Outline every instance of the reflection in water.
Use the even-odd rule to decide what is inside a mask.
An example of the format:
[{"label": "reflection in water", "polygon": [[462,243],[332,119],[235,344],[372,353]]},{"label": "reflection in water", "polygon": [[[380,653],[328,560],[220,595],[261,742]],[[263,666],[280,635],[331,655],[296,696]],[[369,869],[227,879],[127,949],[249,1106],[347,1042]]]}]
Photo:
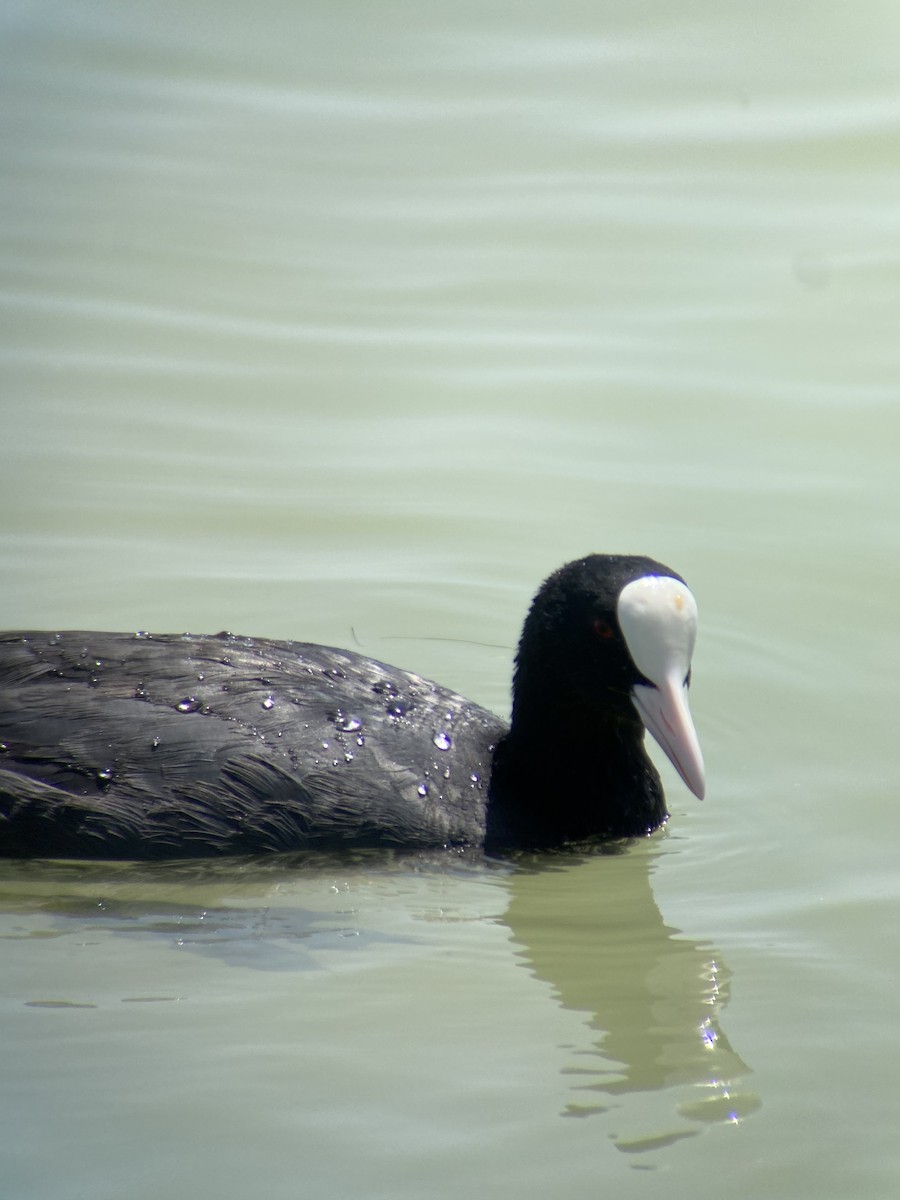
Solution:
[{"label": "reflection in water", "polygon": [[[729,973],[711,945],[693,942],[663,922],[651,890],[650,873],[659,843],[642,841],[619,853],[519,857],[515,864],[487,864],[479,857],[370,854],[330,861],[326,856],[287,856],[174,864],[0,863],[0,909],[51,917],[33,929],[26,924],[4,936],[54,938],[71,926],[105,929],[129,938],[161,937],[196,955],[220,959],[235,967],[292,972],[321,969],[314,949],[375,947],[375,943],[419,941],[406,923],[399,929],[365,917],[356,907],[361,881],[441,880],[449,886],[490,877],[510,901],[491,915],[510,928],[521,959],[536,977],[551,985],[564,1008],[586,1014],[596,1037],[565,1049],[564,1075],[573,1092],[563,1114],[576,1117],[608,1112],[616,1147],[632,1154],[660,1148],[714,1123],[736,1123],[759,1107],[758,1098],[740,1084],[750,1070],[730,1046],[719,1024],[728,996]],[[350,912],[327,883],[336,873],[355,882]],[[71,996],[39,994],[26,998],[30,1005],[71,1005]],[[130,1000],[166,1000],[172,996],[128,994]],[[389,906],[399,894],[390,882],[383,894]],[[480,900],[471,912],[481,920]]]},{"label": "reflection in water", "polygon": [[305,854],[142,863],[120,862],[0,860],[0,911],[41,913],[51,918],[51,926],[0,933],[0,937],[58,937],[89,921],[91,929],[134,938],[159,937],[190,953],[227,962],[230,966],[269,971],[298,971],[319,969],[309,949],[336,946],[351,936],[356,950],[381,942],[402,942],[401,936],[358,925],[357,914],[343,914],[339,905],[321,903],[323,889],[329,897],[333,889],[326,884],[312,889],[309,898],[318,897],[319,907],[299,904],[295,882],[327,878],[333,870],[345,874],[372,868],[380,872],[390,869],[392,858],[381,851],[338,857],[319,854]]},{"label": "reflection in water", "polygon": [[[511,900],[505,917],[524,961],[537,977],[551,984],[564,1007],[590,1014],[590,1027],[603,1032],[592,1048],[575,1050],[575,1061],[565,1068],[580,1096],[566,1108],[566,1115],[583,1116],[623,1106],[613,1098],[678,1089],[675,1107],[688,1124],[634,1137],[618,1136],[617,1143],[622,1150],[647,1150],[699,1131],[695,1123],[737,1122],[760,1106],[757,1097],[739,1086],[750,1070],[731,1047],[719,1024],[728,996],[729,973],[711,945],[692,942],[664,923],[650,888],[649,870],[657,848],[643,842],[622,853],[608,853],[585,858],[557,857],[524,859],[510,882]],[[671,1097],[667,1094],[664,1120],[671,1122]]]}]

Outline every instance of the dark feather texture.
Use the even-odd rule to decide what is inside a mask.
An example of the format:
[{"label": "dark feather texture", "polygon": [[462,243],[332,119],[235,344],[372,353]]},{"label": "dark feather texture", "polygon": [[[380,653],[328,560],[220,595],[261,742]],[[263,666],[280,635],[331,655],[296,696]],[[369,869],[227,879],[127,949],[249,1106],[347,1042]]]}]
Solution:
[{"label": "dark feather texture", "polygon": [[[496,717],[420,677],[345,651],[304,644],[232,637],[144,636],[71,632],[59,635],[7,634],[0,637],[0,853],[42,853],[56,856],[147,857],[283,850],[296,847],[378,843],[429,846],[483,841],[491,750],[505,727]],[[346,703],[348,694],[360,698],[359,711]]]},{"label": "dark feather texture", "polygon": [[563,567],[543,584],[526,619],[517,659],[512,727],[468,700],[424,678],[344,650],[308,644],[231,636],[155,636],[114,633],[0,634],[0,855],[145,858],[380,845],[410,847],[551,845],[574,839],[643,835],[666,818],[660,781],[643,748],[643,729],[628,690],[643,679],[631,659],[616,616],[616,600],[628,581],[674,572],[646,558],[595,555]]}]

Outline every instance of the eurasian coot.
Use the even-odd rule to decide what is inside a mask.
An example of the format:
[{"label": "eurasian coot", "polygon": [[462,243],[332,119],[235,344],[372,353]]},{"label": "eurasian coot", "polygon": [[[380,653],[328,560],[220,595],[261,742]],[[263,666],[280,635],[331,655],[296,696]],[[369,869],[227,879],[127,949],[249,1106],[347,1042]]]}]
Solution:
[{"label": "eurasian coot", "polygon": [[564,566],[544,581],[527,615],[516,658],[511,724],[427,679],[351,652],[308,644],[239,637],[100,633],[16,633],[0,636],[0,855],[140,859],[381,845],[401,847],[482,846],[491,851],[645,835],[667,816],[660,779],[644,750],[644,727],[653,734],[694,794],[703,796],[703,763],[686,700],[697,620],[695,599],[679,575],[649,557],[592,555]]}]

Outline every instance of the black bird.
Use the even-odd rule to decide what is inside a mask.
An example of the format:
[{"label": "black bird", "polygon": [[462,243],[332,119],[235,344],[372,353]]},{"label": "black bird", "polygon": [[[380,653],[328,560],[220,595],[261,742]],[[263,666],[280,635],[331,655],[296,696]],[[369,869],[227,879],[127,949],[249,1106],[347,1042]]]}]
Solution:
[{"label": "black bird", "polygon": [[653,734],[694,794],[703,797],[703,762],[686,701],[698,611],[692,594],[677,573],[646,557],[592,555],[564,566],[544,581],[527,615],[516,658],[511,723],[422,677],[351,652],[309,644],[239,637],[66,632],[0,634],[0,856],[141,859],[382,845],[411,848],[474,846],[492,851],[646,835],[667,817],[661,782],[644,749],[644,727]]}]

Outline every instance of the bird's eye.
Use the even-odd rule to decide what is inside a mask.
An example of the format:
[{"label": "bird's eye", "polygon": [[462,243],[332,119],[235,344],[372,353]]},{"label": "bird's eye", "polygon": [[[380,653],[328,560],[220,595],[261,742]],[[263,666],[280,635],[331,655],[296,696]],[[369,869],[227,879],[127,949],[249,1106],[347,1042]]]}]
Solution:
[{"label": "bird's eye", "polygon": [[614,632],[610,623],[602,618],[595,618],[593,624],[593,629],[594,633],[599,639],[604,640],[610,639],[614,636]]}]

